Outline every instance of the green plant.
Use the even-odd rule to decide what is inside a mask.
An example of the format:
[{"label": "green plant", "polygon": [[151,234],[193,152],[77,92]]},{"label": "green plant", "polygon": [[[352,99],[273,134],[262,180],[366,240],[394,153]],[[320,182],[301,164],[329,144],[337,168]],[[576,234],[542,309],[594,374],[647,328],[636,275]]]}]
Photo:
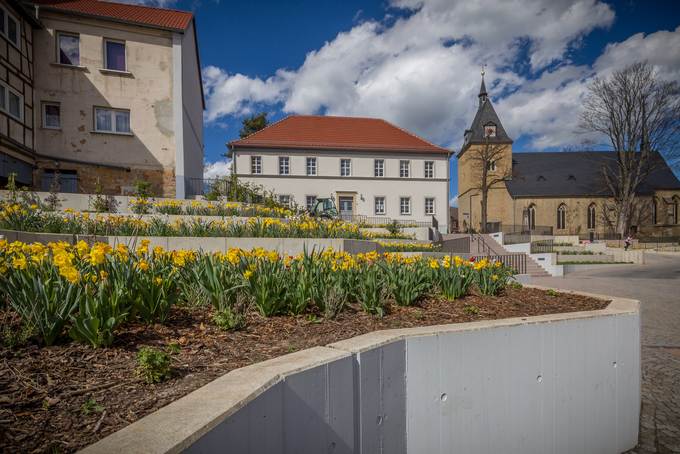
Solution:
[{"label": "green plant", "polygon": [[556,291],[552,289],[548,289],[546,292],[547,295],[553,297],[555,297],[559,295],[560,294]]},{"label": "green plant", "polygon": [[112,199],[103,194],[103,188],[98,177],[95,187],[95,195],[92,201],[92,207],[94,211],[100,213],[113,211],[113,205],[114,203]]},{"label": "green plant", "polygon": [[96,348],[111,345],[113,341],[115,329],[126,320],[131,308],[131,303],[129,293],[127,289],[127,283],[117,285],[102,277],[97,284],[88,284],[79,304],[79,308],[76,314],[72,316],[72,327],[69,333],[76,340],[87,343]]},{"label": "green plant", "polygon": [[8,192],[8,200],[12,203],[16,203],[18,199],[18,188],[16,182],[16,178],[17,174],[15,172],[11,172],[7,178],[7,182],[5,188]]},{"label": "green plant", "polygon": [[100,413],[104,411],[105,407],[99,404],[92,396],[85,401],[81,407],[81,411],[84,415],[88,415],[92,413]]},{"label": "green plant", "polygon": [[142,347],[137,354],[137,374],[143,378],[145,382],[149,384],[162,382],[170,377],[171,373],[171,359],[168,354],[160,350],[150,347]]},{"label": "green plant", "polygon": [[46,345],[52,345],[62,333],[65,326],[78,306],[82,293],[81,287],[61,276],[58,269],[45,262],[37,264],[33,263],[26,263],[26,259],[19,256],[14,259],[14,267],[0,281],[0,289],[8,296],[11,307],[20,315],[23,322],[38,334],[41,341]]},{"label": "green plant", "polygon": [[2,340],[2,345],[8,349],[12,349],[26,345],[28,341],[33,334],[33,329],[27,324],[22,324],[18,327],[12,326],[4,323],[0,329],[0,336]]},{"label": "green plant", "polygon": [[468,315],[478,315],[480,311],[478,307],[474,305],[465,305],[463,309],[464,313]]},{"label": "green plant", "polygon": [[474,281],[475,274],[472,267],[469,262],[464,261],[458,257],[453,258],[446,256],[440,263],[433,259],[429,264],[433,274],[433,283],[445,299],[453,300],[461,297],[468,293],[470,287]]},{"label": "green plant", "polygon": [[289,276],[283,263],[279,260],[275,260],[266,257],[256,260],[253,270],[246,270],[244,274],[248,283],[249,293],[255,306],[262,315],[267,317],[279,314],[285,312],[286,308],[287,296],[289,281]]},{"label": "green plant", "polygon": [[385,279],[381,267],[369,264],[365,264],[360,271],[359,276],[359,281],[357,285],[357,295],[362,308],[367,313],[376,315],[381,317],[385,315],[385,302],[386,290]]},{"label": "green plant", "polygon": [[478,288],[481,294],[493,296],[499,294],[506,286],[513,274],[512,269],[499,262],[490,262],[485,258],[474,264],[475,272],[475,280]]},{"label": "green plant", "polygon": [[175,355],[180,353],[181,352],[181,348],[179,344],[175,342],[172,342],[167,345],[167,349],[170,354]]},{"label": "green plant", "polygon": [[237,330],[245,328],[247,320],[246,315],[248,310],[249,304],[247,296],[241,293],[237,293],[234,305],[225,306],[221,309],[217,309],[213,317],[214,323],[220,328],[226,330]]},{"label": "green plant", "polygon": [[387,224],[385,228],[386,228],[391,236],[397,236],[401,231],[401,227],[399,223],[395,220],[394,219],[391,223]]},{"label": "green plant", "polygon": [[516,289],[522,289],[523,287],[523,286],[520,282],[514,281],[512,281],[508,284],[511,288]]},{"label": "green plant", "polygon": [[430,290],[431,284],[431,277],[426,262],[415,260],[411,263],[402,263],[395,261],[386,261],[382,265],[389,294],[393,297],[398,305],[405,306],[409,306],[415,302]]},{"label": "green plant", "polygon": [[58,210],[61,206],[61,199],[59,198],[60,186],[60,181],[59,172],[55,171],[54,175],[49,187],[49,193],[45,200],[45,208],[49,211],[53,212]]}]

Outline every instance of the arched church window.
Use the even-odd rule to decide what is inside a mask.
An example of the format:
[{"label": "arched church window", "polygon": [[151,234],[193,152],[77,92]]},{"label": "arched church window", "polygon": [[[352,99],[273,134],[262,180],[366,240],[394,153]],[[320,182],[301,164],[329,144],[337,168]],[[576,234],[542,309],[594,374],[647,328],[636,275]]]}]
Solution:
[{"label": "arched church window", "polygon": [[536,225],[535,221],[536,217],[536,208],[533,204],[529,206],[528,211],[528,217],[527,221],[529,230],[534,230]]},{"label": "arched church window", "polygon": [[566,212],[567,210],[566,205],[562,204],[558,207],[557,214],[557,229],[565,229],[566,227]]},{"label": "arched church window", "polygon": [[593,203],[589,205],[587,213],[587,228],[590,229],[595,229],[596,225],[596,208],[594,203]]},{"label": "arched church window", "polygon": [[657,200],[655,199],[652,200],[651,208],[651,212],[652,224],[657,224]]},{"label": "arched church window", "polygon": [[678,210],[679,208],[679,202],[677,197],[674,197],[671,205],[672,213],[672,220],[673,224],[678,224],[679,218]]}]

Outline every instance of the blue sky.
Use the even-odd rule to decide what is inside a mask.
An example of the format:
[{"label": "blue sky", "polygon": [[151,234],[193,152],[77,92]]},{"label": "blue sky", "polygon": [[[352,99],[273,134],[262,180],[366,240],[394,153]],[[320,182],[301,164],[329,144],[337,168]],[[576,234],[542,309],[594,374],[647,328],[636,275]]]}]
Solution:
[{"label": "blue sky", "polygon": [[[390,0],[368,1],[347,0],[227,1],[203,0],[185,1],[159,0],[166,6],[192,10],[196,15],[201,58],[208,105],[205,117],[205,155],[214,172],[224,168],[225,142],[237,138],[241,119],[252,112],[267,111],[273,121],[291,113],[349,115],[383,117],[442,146],[457,149],[474,114],[481,64],[487,64],[487,86],[503,124],[515,141],[514,151],[558,150],[579,145],[585,138],[575,132],[580,100],[593,76],[600,76],[638,60],[648,59],[666,79],[680,79],[680,1],[518,0],[514,1]],[[452,182],[451,195],[456,194],[456,181]]]}]

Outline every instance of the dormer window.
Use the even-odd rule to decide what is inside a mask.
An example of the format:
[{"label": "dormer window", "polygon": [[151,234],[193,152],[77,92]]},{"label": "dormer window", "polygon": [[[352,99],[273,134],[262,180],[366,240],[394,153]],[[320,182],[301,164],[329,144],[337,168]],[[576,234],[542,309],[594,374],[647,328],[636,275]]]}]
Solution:
[{"label": "dormer window", "polygon": [[537,181],[546,181],[546,178],[544,176],[540,175],[537,177]]},{"label": "dormer window", "polygon": [[568,177],[568,180],[572,181],[576,181],[576,177],[575,176],[570,174]]},{"label": "dormer window", "polygon": [[487,138],[492,138],[496,137],[496,125],[492,123],[487,123],[484,127],[484,137]]}]

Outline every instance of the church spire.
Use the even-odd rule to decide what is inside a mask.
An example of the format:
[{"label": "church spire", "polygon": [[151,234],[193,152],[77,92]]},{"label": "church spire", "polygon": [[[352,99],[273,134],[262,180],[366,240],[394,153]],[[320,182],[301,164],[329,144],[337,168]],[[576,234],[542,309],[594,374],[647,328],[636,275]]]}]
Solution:
[{"label": "church spire", "polygon": [[484,77],[485,73],[485,68],[484,70],[485,65],[482,66],[481,75],[481,83],[479,95],[478,94],[479,100],[479,104],[480,106],[485,103],[488,97],[488,94],[485,85]]}]

